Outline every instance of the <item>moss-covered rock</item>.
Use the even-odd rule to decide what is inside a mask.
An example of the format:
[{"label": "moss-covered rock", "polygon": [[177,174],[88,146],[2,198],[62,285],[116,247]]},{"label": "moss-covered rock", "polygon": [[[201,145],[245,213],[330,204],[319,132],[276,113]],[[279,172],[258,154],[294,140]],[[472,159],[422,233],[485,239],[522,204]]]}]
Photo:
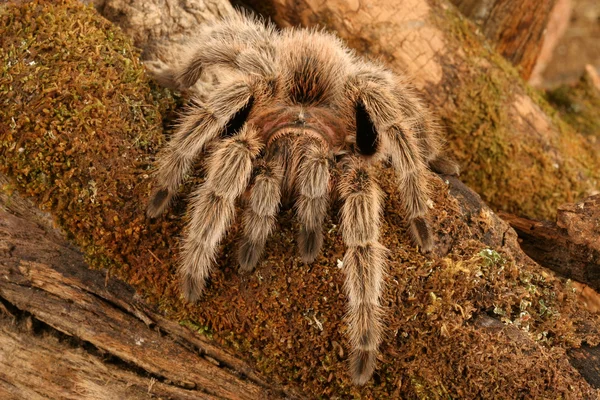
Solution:
[{"label": "moss-covered rock", "polygon": [[[422,398],[515,398],[526,393],[536,398],[585,397],[594,393],[565,359],[565,349],[586,341],[594,346],[599,340],[600,319],[579,306],[568,283],[539,268],[521,254],[511,232],[493,231],[494,216],[485,208],[470,212],[451,194],[447,183],[432,175],[435,196],[431,219],[438,237],[437,258],[424,257],[411,244],[399,211],[401,204],[390,169],[381,169],[380,180],[387,194],[381,242],[391,250],[384,303],[387,309],[386,331],[377,374],[363,389],[351,385],[346,372],[347,347],[345,339],[343,275],[336,262],[343,258],[344,248],[338,229],[336,204],[326,222],[324,250],[314,263],[306,265],[295,255],[293,211],[284,211],[268,244],[265,258],[252,275],[239,276],[235,259],[235,241],[240,228],[236,222],[222,244],[220,256],[204,299],[196,306],[181,302],[174,274],[186,201],[180,200],[165,218],[147,222],[144,211],[151,185],[151,167],[155,152],[163,141],[161,116],[174,105],[169,94],[152,88],[129,40],[92,10],[72,1],[36,2],[0,6],[0,170],[13,178],[17,188],[55,216],[57,222],[73,241],[85,251],[92,266],[105,267],[134,286],[151,302],[159,303],[166,315],[204,333],[209,332],[215,342],[232,347],[273,379],[302,388],[309,397]],[[489,315],[523,332],[523,341],[482,327],[476,321],[480,315]]]},{"label": "moss-covered rock", "polygon": [[563,120],[542,95],[523,82],[515,68],[488,46],[482,44],[483,37],[476,34],[477,28],[453,9],[448,9],[438,19],[437,26],[446,28],[447,42],[445,52],[451,54],[461,54],[459,67],[454,60],[445,65],[444,82],[427,90],[432,93],[439,91],[450,95],[439,110],[447,129],[448,145],[462,166],[461,178],[495,209],[531,218],[553,220],[559,205],[578,200],[595,192],[600,184],[600,156],[583,135]]}]

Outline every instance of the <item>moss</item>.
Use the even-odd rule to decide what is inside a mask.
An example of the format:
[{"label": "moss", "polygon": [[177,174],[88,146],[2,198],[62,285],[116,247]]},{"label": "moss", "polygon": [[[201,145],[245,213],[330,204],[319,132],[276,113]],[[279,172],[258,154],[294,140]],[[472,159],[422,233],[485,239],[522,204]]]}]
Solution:
[{"label": "moss", "polygon": [[[0,61],[2,66],[0,74],[0,152],[8,162],[1,165],[4,172],[13,175],[22,192],[35,197],[42,208],[53,211],[57,220],[85,251],[91,264],[98,267],[111,267],[117,274],[129,267],[122,256],[111,253],[115,240],[139,240],[140,226],[132,226],[119,233],[115,227],[125,227],[137,206],[126,203],[134,198],[134,183],[118,179],[119,169],[136,166],[140,177],[147,180],[151,157],[148,151],[162,142],[162,116],[172,105],[171,95],[150,86],[138,56],[130,41],[91,9],[66,2],[50,3],[34,2],[20,7],[5,5],[0,9],[2,14]],[[124,194],[115,197],[114,191]]]},{"label": "moss", "polygon": [[[451,37],[446,50],[448,54],[466,54],[460,67],[461,73],[449,69],[445,70],[442,87],[449,86],[448,93],[452,93],[440,110],[443,120],[448,128],[449,145],[462,166],[462,179],[473,188],[494,208],[538,219],[553,219],[560,204],[573,201],[587,195],[596,188],[600,178],[600,158],[590,147],[588,141],[571,128],[541,96],[523,82],[516,69],[487,45],[481,35],[476,34],[476,28],[453,9],[447,9],[437,25],[447,28],[446,34]],[[526,125],[515,109],[519,96],[529,96],[533,101],[533,107],[542,109],[549,119],[539,122],[548,126],[532,128]],[[520,134],[519,129],[529,131],[528,135]],[[534,130],[541,131],[539,137],[535,134]],[[455,60],[446,64],[451,65],[457,64]],[[544,133],[545,129],[554,133]]]},{"label": "moss", "polygon": [[600,91],[594,85],[588,74],[582,76],[578,83],[574,85],[562,85],[546,93],[546,98],[559,112],[561,118],[580,133],[592,137],[595,141],[600,135]]},{"label": "moss", "polygon": [[183,321],[179,321],[180,325],[187,327],[190,329],[208,337],[212,339],[212,334],[210,328],[206,326],[199,325],[189,320],[181,320]]},{"label": "moss", "polygon": [[[590,390],[565,360],[564,350],[583,342],[598,344],[599,317],[584,310],[567,284],[504,247],[491,249],[484,243],[489,227],[485,215],[465,216],[440,179],[432,178],[435,207],[431,214],[433,228],[441,237],[453,239],[440,259],[427,258],[413,249],[400,212],[401,202],[391,170],[381,169],[380,182],[388,194],[381,242],[391,250],[384,298],[386,330],[376,376],[363,388],[351,386],[346,371],[347,349],[344,317],[346,304],[342,272],[337,266],[345,251],[338,229],[338,209],[335,204],[326,222],[323,252],[312,265],[304,265],[295,254],[293,210],[281,212],[277,228],[268,243],[265,257],[254,273],[244,277],[237,274],[234,245],[241,229],[237,221],[224,241],[206,293],[200,305],[182,303],[174,274],[186,202],[180,199],[165,218],[149,222],[143,213],[151,187],[151,166],[156,150],[163,142],[161,114],[169,113],[174,102],[168,93],[153,89],[129,40],[89,8],[72,1],[36,2],[0,7],[0,103],[0,170],[13,178],[15,187],[54,215],[58,224],[87,254],[89,262],[96,267],[105,267],[137,288],[149,302],[157,303],[166,315],[194,329],[211,332],[214,342],[233,348],[273,380],[296,387],[312,398],[434,398],[517,397],[528,389],[530,397],[584,397]],[[477,315],[495,315],[493,310],[502,310],[498,318],[524,332],[529,340],[520,342],[475,326]],[[187,190],[202,179],[196,175],[187,186]],[[469,218],[481,221],[481,230]],[[492,107],[487,112],[501,112]]]}]

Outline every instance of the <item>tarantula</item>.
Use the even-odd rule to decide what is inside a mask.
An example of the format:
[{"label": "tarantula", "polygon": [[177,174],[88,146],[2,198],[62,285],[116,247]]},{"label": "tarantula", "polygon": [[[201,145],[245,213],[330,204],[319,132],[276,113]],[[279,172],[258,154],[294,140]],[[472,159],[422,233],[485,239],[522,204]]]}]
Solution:
[{"label": "tarantula", "polygon": [[234,218],[236,198],[244,197],[246,203],[242,218],[243,238],[239,247],[239,264],[242,271],[252,271],[260,258],[282,202],[293,201],[300,228],[298,245],[303,262],[312,263],[323,245],[322,227],[333,192],[341,199],[341,233],[347,249],[343,261],[348,306],[347,315],[351,348],[350,365],[353,382],[363,385],[373,374],[382,333],[380,297],[382,292],[387,249],[378,242],[383,194],[373,175],[372,166],[380,160],[389,159],[396,173],[413,239],[424,253],[432,249],[432,235],[426,219],[428,208],[427,168],[442,174],[458,174],[457,165],[441,153],[441,142],[431,117],[405,80],[377,64],[360,59],[334,35],[315,30],[289,29],[280,31],[256,18],[241,14],[236,14],[203,29],[187,46],[178,65],[153,71],[158,81],[172,88],[193,93],[194,84],[209,70],[213,71],[213,88],[205,97],[196,96],[190,99],[166,148],[158,158],[157,182],[146,213],[155,218],[168,206],[196,158],[206,153],[206,179],[191,196],[187,233],[183,240],[181,263],[178,270],[183,295],[190,303],[199,299],[212,269],[218,245]]}]

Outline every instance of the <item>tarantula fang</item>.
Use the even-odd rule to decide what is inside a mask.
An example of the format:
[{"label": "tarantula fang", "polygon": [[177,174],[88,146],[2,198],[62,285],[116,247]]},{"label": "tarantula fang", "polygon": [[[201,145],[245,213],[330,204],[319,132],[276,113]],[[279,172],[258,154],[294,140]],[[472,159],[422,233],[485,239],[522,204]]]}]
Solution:
[{"label": "tarantula fang", "polygon": [[[298,237],[299,251],[304,262],[313,262],[323,244],[322,227],[332,194],[337,194],[342,202],[340,216],[342,238],[347,247],[343,262],[348,303],[347,317],[349,342],[351,347],[350,368],[353,381],[360,385],[366,383],[373,373],[383,330],[380,300],[384,283],[387,249],[378,241],[383,194],[373,175],[373,164],[389,158],[396,173],[412,238],[424,253],[433,248],[432,234],[427,222],[428,202],[427,168],[442,174],[458,174],[457,165],[441,153],[442,145],[432,118],[406,81],[378,64],[362,60],[333,35],[315,30],[290,29],[279,31],[255,18],[238,13],[204,28],[187,45],[172,66],[151,69],[158,81],[191,97],[167,146],[158,157],[157,182],[146,212],[151,217],[157,217],[166,209],[198,156],[205,153],[206,179],[192,194],[189,209],[190,217],[183,243],[179,273],[183,295],[189,302],[198,300],[213,267],[218,245],[234,218],[236,200],[245,194],[245,209],[242,216],[243,238],[239,247],[239,262],[241,271],[251,271],[260,259],[282,203],[293,201],[297,218],[301,227]],[[211,91],[202,94],[198,82],[210,75]],[[331,171],[338,171],[339,178],[334,181]]]}]

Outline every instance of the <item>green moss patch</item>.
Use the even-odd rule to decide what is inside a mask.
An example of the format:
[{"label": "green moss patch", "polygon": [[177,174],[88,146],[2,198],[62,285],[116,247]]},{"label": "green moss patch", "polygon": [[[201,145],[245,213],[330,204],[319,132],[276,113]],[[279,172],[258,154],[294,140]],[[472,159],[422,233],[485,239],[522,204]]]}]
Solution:
[{"label": "green moss patch", "polygon": [[582,76],[578,83],[574,85],[562,85],[546,93],[546,98],[559,112],[561,118],[579,132],[596,140],[600,137],[600,90],[594,86],[590,76],[586,74]]},{"label": "green moss patch", "polygon": [[[445,68],[443,86],[450,86],[450,95],[439,110],[448,129],[449,146],[462,166],[462,179],[479,194],[494,208],[531,218],[553,220],[559,205],[574,201],[592,193],[600,182],[600,158],[587,139],[561,120],[554,109],[537,93],[523,82],[514,68],[503,58],[488,47],[480,45],[483,38],[474,33],[476,29],[470,22],[458,16],[455,10],[448,10],[440,19],[439,26],[448,27],[447,35],[455,40],[448,40],[446,52],[450,54],[467,54],[463,57],[464,63],[457,69]],[[529,96],[533,101],[533,106],[544,111],[547,116],[547,121],[540,121],[540,127],[529,127],[515,111],[515,104],[524,96]],[[547,135],[545,129],[554,129],[557,135]],[[447,65],[456,65],[456,60],[450,60]],[[458,44],[461,48],[452,48]]]},{"label": "green moss patch", "polygon": [[[438,258],[423,257],[410,243],[402,216],[399,196],[391,171],[382,168],[379,179],[387,194],[381,242],[391,250],[384,303],[386,310],[386,330],[376,375],[363,389],[351,386],[346,369],[347,352],[343,274],[336,261],[343,259],[344,247],[339,233],[336,203],[324,227],[325,241],[322,253],[312,265],[302,264],[295,250],[295,225],[292,210],[282,212],[263,261],[251,275],[238,275],[235,253],[241,226],[236,222],[223,242],[220,255],[204,298],[194,306],[181,301],[174,273],[186,202],[182,198],[164,218],[148,222],[144,212],[151,187],[152,164],[157,150],[164,142],[161,117],[173,107],[174,101],[167,93],[151,87],[129,39],[94,12],[74,1],[36,2],[0,7],[0,170],[12,177],[18,190],[51,212],[69,237],[86,252],[90,265],[107,268],[137,288],[149,302],[156,303],[166,315],[226,346],[230,346],[273,380],[299,388],[310,398],[517,398],[525,393],[536,398],[583,398],[594,393],[565,359],[565,350],[584,341],[592,345],[599,343],[599,317],[586,311],[577,302],[569,284],[541,270],[518,252],[514,236],[506,239],[506,246],[490,249],[485,244],[491,214],[465,215],[444,182],[432,175],[435,197],[430,222],[444,243],[438,243]],[[517,341],[506,332],[489,329],[477,322],[487,315],[524,335]],[[194,177],[186,190],[202,178]]]}]

